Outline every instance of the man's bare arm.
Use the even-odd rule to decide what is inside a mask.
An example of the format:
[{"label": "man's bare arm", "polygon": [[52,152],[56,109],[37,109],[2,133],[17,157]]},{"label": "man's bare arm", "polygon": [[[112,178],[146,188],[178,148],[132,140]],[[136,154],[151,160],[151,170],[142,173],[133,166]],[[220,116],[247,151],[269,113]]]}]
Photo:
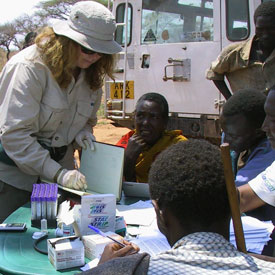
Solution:
[{"label": "man's bare arm", "polygon": [[240,196],[240,209],[241,213],[249,211],[259,207],[265,205],[265,202],[256,195],[256,194],[249,185],[250,184],[245,184],[245,185],[238,187],[239,192]]},{"label": "man's bare arm", "polygon": [[227,101],[232,95],[226,84],[224,80],[213,80],[213,82],[220,92],[225,98]]}]

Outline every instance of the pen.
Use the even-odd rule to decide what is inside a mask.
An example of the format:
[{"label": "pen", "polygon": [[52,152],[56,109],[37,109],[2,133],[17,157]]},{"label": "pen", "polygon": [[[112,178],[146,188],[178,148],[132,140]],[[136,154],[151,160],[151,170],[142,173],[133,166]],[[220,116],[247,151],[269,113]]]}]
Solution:
[{"label": "pen", "polygon": [[98,234],[102,236],[110,239],[121,246],[121,247],[125,247],[125,244],[124,244],[109,236],[103,233],[102,231],[95,227],[91,225],[89,225],[87,226]]}]

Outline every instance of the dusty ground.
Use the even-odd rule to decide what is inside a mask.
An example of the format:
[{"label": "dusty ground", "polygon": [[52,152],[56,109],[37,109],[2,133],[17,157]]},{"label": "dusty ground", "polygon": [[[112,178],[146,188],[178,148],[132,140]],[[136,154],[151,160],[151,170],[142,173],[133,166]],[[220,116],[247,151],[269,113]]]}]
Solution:
[{"label": "dusty ground", "polygon": [[102,142],[112,144],[116,144],[119,139],[125,134],[129,131],[129,129],[124,127],[117,127],[113,125],[111,120],[106,119],[102,118],[104,119],[99,119],[97,124],[94,128],[94,134],[96,138],[96,140]]}]

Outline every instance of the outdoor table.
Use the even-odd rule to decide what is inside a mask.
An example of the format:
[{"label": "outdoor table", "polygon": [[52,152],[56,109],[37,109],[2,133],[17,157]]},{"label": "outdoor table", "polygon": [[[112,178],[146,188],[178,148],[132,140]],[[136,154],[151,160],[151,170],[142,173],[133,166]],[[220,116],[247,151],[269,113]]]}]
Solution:
[{"label": "outdoor table", "polygon": [[[40,253],[34,249],[33,244],[35,240],[31,238],[34,232],[40,231],[40,229],[31,226],[31,207],[29,203],[19,208],[8,217],[4,222],[5,223],[25,222],[27,226],[27,230],[23,232],[0,232],[0,274],[34,274],[32,275],[43,274],[47,275],[56,274],[75,274],[81,272],[80,267],[76,267],[57,271],[50,262],[47,255]],[[120,204],[128,204],[136,202],[139,198],[125,198],[123,195]],[[47,252],[47,244],[46,239],[40,242],[37,247]],[[55,229],[48,229],[48,238],[55,238]],[[85,257],[85,263],[91,261]]]}]

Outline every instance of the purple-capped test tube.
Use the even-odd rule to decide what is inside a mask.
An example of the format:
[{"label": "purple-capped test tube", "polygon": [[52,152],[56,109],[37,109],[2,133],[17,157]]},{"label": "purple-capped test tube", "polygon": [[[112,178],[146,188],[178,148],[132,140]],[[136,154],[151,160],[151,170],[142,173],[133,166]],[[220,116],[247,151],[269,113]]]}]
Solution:
[{"label": "purple-capped test tube", "polygon": [[51,218],[51,207],[50,192],[51,184],[46,184],[45,187],[45,192],[46,208],[46,216],[47,220],[50,220]]},{"label": "purple-capped test tube", "polygon": [[35,184],[33,184],[33,188],[31,196],[31,220],[35,220],[36,218],[36,197],[37,185]]},{"label": "purple-capped test tube", "polygon": [[41,189],[41,184],[37,184],[36,191],[36,207],[37,205],[36,210],[37,208],[36,213],[36,219],[41,220],[41,201],[40,197],[41,191],[42,187]]},{"label": "purple-capped test tube", "polygon": [[46,219],[46,205],[45,190],[46,185],[42,183],[40,184],[41,188],[39,197],[41,202],[41,217],[42,219]]},{"label": "purple-capped test tube", "polygon": [[51,207],[51,212],[50,216],[51,214],[51,219],[54,219],[55,218],[54,213],[54,208],[53,210],[54,205],[53,200],[54,202],[53,196],[54,198],[54,184],[51,184],[50,187],[50,196],[49,194],[50,199],[49,202],[51,206],[50,209]]},{"label": "purple-capped test tube", "polygon": [[57,215],[57,205],[58,189],[58,184],[53,184],[53,189],[52,204],[52,218],[55,219]]},{"label": "purple-capped test tube", "polygon": [[[34,197],[35,198],[36,210],[36,219],[38,219],[38,213],[41,213],[41,208],[40,206],[42,206],[38,203],[39,201],[40,185],[38,184],[36,184],[36,189]],[[38,212],[39,210],[40,212]]]}]

